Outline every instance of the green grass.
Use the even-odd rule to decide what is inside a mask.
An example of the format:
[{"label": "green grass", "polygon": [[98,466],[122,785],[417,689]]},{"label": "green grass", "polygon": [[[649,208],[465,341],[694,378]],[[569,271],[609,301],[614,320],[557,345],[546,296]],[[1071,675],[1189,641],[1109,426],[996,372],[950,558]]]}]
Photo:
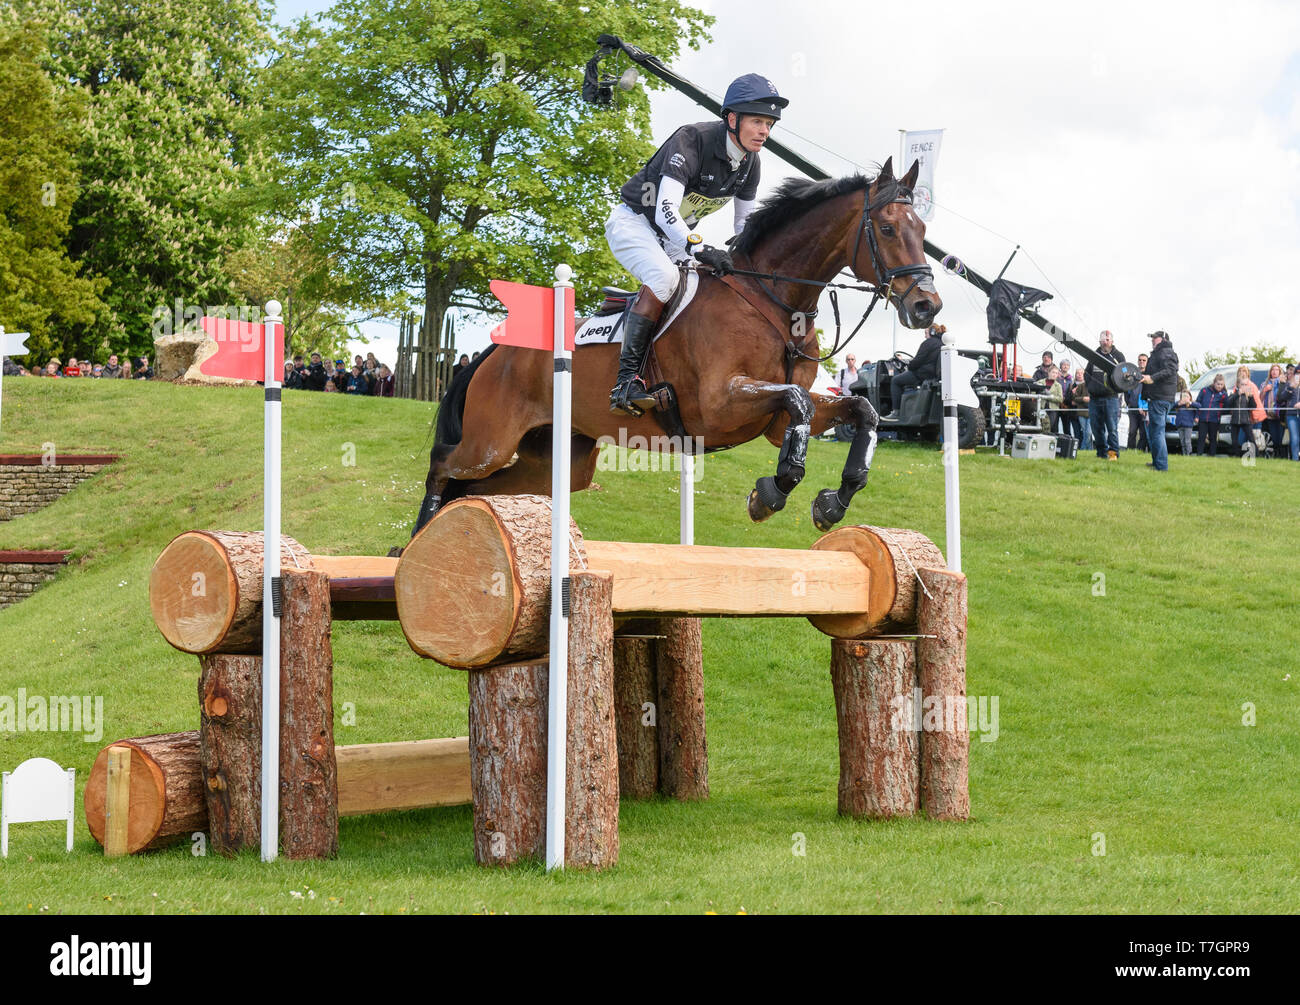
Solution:
[{"label": "green grass", "polygon": [[[468,807],[344,819],[339,859],[318,864],[191,856],[188,846],[107,861],[79,818],[75,850],[63,853],[60,824],[18,825],[0,870],[0,913],[685,912],[1291,912],[1300,901],[1300,832],[1294,783],[1300,765],[1293,627],[1300,585],[1291,555],[1300,527],[1295,500],[1300,468],[1278,460],[1246,468],[1226,458],[1172,458],[1168,475],[1150,473],[1136,453],[1115,462],[1020,462],[983,453],[962,458],[964,561],[970,579],[969,694],[999,697],[999,738],[972,744],[970,822],[863,822],[836,817],[837,748],[826,639],[801,620],[706,621],[704,634],[711,798],[703,804],[623,803],[620,865],[604,874],[487,871],[474,865]],[[99,746],[114,739],[197,726],[196,661],[169,648],[151,623],[146,583],[152,560],[174,535],[192,528],[257,529],[261,524],[261,401],[257,390],[176,388],[165,384],[10,380],[4,388],[3,450],[117,451],[124,459],[47,509],[0,525],[0,547],[72,548],[70,567],[28,601],[0,613],[0,694],[103,694],[107,726],[98,744],[67,733],[0,733],[0,768],[40,754],[77,768],[80,791]],[[431,405],[290,393],[284,412],[284,530],[315,552],[380,554],[405,538],[423,491]],[[414,657],[395,623],[339,623],[334,632],[336,708],[355,702],[357,725],[336,728],[340,744],[465,734],[464,676]],[[837,483],[845,446],[813,443],[806,480],[784,512],[756,527],[743,513],[747,488],[774,467],[775,450],[763,442],[704,458],[697,505],[698,543],[803,548],[817,538],[807,512],[814,490]],[[944,544],[942,465],[935,449],[885,443],[850,520],[918,529]],[[574,496],[574,518],[593,539],[676,540],[675,474],[599,471],[600,490]],[[1254,703],[1257,725],[1242,725],[1244,702]],[[792,855],[795,833],[805,836],[806,856]],[[1104,574],[1105,596],[1094,596],[1094,574]],[[1104,834],[1106,855],[1093,855],[1096,833]],[[343,465],[347,443],[355,446],[356,466]]]}]

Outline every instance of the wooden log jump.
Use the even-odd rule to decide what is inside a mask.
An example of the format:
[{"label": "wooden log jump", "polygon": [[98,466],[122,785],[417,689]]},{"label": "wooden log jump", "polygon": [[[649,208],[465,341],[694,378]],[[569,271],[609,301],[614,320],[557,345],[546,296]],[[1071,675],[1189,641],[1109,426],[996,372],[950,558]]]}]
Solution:
[{"label": "wooden log jump", "polygon": [[[105,844],[109,751],[116,745],[132,749],[127,853],[135,853],[163,847],[209,830],[208,811],[203,789],[199,730],[120,740],[103,748],[97,756],[82,799],[89,831],[98,843]],[[471,803],[469,746],[467,736],[413,741],[336,746],[338,814],[345,817],[384,812],[464,805]]]},{"label": "wooden log jump", "polygon": [[[808,616],[815,626],[834,637],[859,637],[891,630],[915,629],[915,567],[942,565],[942,556],[930,541],[913,531],[858,527],[831,532],[812,550],[719,547],[590,541],[571,523],[571,568],[608,571],[614,575],[613,610],[618,617]],[[538,496],[468,497],[451,503],[412,540],[399,559],[395,583],[399,621],[413,650],[448,666],[470,669],[535,658],[545,653],[549,612],[550,501]]]}]

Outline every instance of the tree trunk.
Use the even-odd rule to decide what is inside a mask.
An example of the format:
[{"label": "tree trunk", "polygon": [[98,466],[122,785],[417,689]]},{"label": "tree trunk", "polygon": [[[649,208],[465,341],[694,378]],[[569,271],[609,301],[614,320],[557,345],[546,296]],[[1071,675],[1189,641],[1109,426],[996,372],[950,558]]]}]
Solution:
[{"label": "tree trunk", "polygon": [[126,852],[132,853],[161,847],[187,838],[193,833],[207,830],[207,817],[199,755],[199,731],[186,731],[117,741],[104,747],[97,756],[88,779],[83,799],[86,822],[92,836],[102,845],[105,840],[109,749],[114,746],[131,747],[129,817]]},{"label": "tree trunk", "polygon": [[338,852],[338,809],[337,768],[333,738],[330,578],[323,572],[284,570],[282,576],[280,780],[280,839],[288,859],[333,858]]},{"label": "tree trunk", "polygon": [[657,714],[658,700],[656,662],[656,640],[642,637],[615,637],[613,643],[615,712],[619,768],[619,787],[621,796],[642,799],[654,797],[659,787],[659,755],[657,737]]},{"label": "tree trunk", "polygon": [[836,705],[840,758],[838,813],[851,817],[884,818],[915,815],[919,804],[919,744],[911,713],[916,676],[916,648],[911,640],[836,640],[832,641],[831,673]]},{"label": "tree trunk", "polygon": [[923,592],[918,605],[918,628],[923,637],[918,642],[920,685],[926,701],[937,697],[942,721],[927,720],[924,709],[921,743],[921,790],[925,813],[934,819],[968,820],[970,809],[968,780],[969,740],[966,682],[967,583],[964,575],[934,568],[924,568],[919,571],[928,595]]},{"label": "tree trunk", "polygon": [[[150,606],[156,624],[169,643],[186,653],[257,653],[261,651],[263,575],[263,536],[261,532],[191,531],[178,536],[169,543],[153,566],[150,577]],[[312,569],[311,555],[293,538],[281,536],[281,568]]]},{"label": "tree trunk", "polygon": [[200,744],[203,780],[211,844],[216,853],[231,857],[243,848],[259,846],[260,836],[262,694],[261,689],[261,656],[213,654],[200,656],[201,673],[198,688],[200,707]]},{"label": "tree trunk", "polygon": [[545,831],[547,740],[547,661],[536,662],[478,670],[468,674],[469,698],[469,732],[475,861],[482,865],[508,865],[540,855]]},{"label": "tree trunk", "polygon": [[575,572],[570,578],[570,619],[568,637],[568,672],[565,864],[572,866],[601,869],[618,863],[619,764],[615,724],[612,594],[612,577],[604,572]]},{"label": "tree trunk", "polygon": [[668,618],[661,621],[664,638],[657,643],[656,671],[658,688],[657,717],[661,791],[668,797],[681,800],[707,799],[709,792],[702,661],[702,638],[700,620],[692,618]]},{"label": "tree trunk", "polygon": [[826,634],[840,638],[857,638],[894,632],[907,633],[916,631],[917,570],[923,567],[941,567],[945,564],[941,552],[928,538],[914,530],[865,526],[849,526],[830,531],[811,546],[814,551],[847,551],[856,555],[871,571],[870,602],[864,613],[810,616],[811,623]]}]

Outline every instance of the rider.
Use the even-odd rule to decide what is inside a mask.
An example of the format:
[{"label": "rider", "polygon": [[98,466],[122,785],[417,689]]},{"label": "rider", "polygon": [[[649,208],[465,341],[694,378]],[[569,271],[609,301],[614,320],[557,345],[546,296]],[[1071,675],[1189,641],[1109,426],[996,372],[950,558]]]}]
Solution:
[{"label": "rider", "polygon": [[692,230],[698,221],[735,198],[734,232],[739,234],[755,205],[760,174],[759,152],[788,100],[780,96],[772,82],[757,73],[737,77],[726,90],[722,109],[723,121],[691,124],[679,128],[621,189],[622,199],[607,218],[606,237],[615,259],[643,283],[624,330],[617,380],[610,397],[610,411],[637,416],[655,404],[638,372],[663,310],[679,284],[678,262],[699,262],[724,275],[735,269],[727,251],[705,245]]}]

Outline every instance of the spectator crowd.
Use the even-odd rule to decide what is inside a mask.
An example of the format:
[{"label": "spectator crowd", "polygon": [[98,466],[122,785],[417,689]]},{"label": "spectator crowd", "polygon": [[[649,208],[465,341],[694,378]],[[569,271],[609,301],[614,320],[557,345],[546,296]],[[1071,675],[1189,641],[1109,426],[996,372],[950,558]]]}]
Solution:
[{"label": "spectator crowd", "polygon": [[120,362],[118,354],[111,354],[106,364],[96,363],[71,357],[66,365],[57,357],[50,359],[44,367],[36,367],[29,371],[26,367],[16,364],[8,357],[3,357],[3,376],[22,376],[56,378],[125,379],[152,379],[154,375],[147,357],[129,358]]},{"label": "spectator crowd", "polygon": [[300,354],[285,362],[284,388],[290,389],[388,397],[394,397],[395,380],[391,369],[377,360],[372,352],[363,357],[356,354],[351,368],[346,367],[344,358],[335,359],[330,366],[324,362],[319,352],[312,352],[309,362],[304,363],[304,357]]}]

